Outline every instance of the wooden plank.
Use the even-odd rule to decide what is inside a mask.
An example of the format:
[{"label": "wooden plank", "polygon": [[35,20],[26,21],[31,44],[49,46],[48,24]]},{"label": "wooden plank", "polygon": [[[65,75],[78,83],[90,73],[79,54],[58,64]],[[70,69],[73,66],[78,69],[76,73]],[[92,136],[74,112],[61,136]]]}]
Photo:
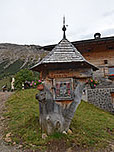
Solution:
[{"label": "wooden plank", "polygon": [[58,71],[60,70],[56,71],[50,71],[48,77],[51,78],[72,78],[70,77],[74,78],[72,77],[79,78],[84,78],[91,77],[91,69],[82,69],[84,70],[79,69],[78,71],[69,71],[63,70],[65,71]]}]

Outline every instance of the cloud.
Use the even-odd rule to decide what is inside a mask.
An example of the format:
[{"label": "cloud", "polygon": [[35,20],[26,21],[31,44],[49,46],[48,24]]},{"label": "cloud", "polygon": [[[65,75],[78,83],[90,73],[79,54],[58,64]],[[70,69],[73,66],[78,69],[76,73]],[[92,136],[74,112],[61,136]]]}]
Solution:
[{"label": "cloud", "polygon": [[101,34],[103,34],[103,36],[114,35],[114,28],[111,28],[103,30]]},{"label": "cloud", "polygon": [[103,15],[104,17],[108,17],[113,15],[114,13],[114,8],[113,10],[105,12]]},{"label": "cloud", "polygon": [[93,39],[94,37],[94,33],[88,33],[90,34],[82,35],[81,34],[80,39],[84,40],[85,39]]},{"label": "cloud", "polygon": [[61,39],[63,34],[61,29],[62,27],[62,22],[63,16],[65,13],[66,19],[66,24],[68,24],[69,25],[66,32],[67,38],[72,41],[83,39],[89,39],[94,38],[94,33],[99,32],[103,35],[110,34],[114,34],[113,28],[114,26],[114,0],[108,0],[110,1],[104,0],[97,0],[93,1],[89,0],[83,1],[85,0],[70,0],[66,1],[64,0],[62,1],[58,0],[52,1],[54,0],[41,0],[43,1],[37,0],[10,0],[12,1],[4,0],[0,0],[0,35],[0,42],[7,42],[25,44],[35,44],[46,45],[56,43]]},{"label": "cloud", "polygon": [[[110,28],[108,29],[103,30],[99,33],[101,33],[101,37],[105,37],[112,36],[114,35],[114,28]],[[90,33],[88,34],[80,35],[80,39],[84,40],[87,39],[94,39],[94,34],[96,33]]]}]

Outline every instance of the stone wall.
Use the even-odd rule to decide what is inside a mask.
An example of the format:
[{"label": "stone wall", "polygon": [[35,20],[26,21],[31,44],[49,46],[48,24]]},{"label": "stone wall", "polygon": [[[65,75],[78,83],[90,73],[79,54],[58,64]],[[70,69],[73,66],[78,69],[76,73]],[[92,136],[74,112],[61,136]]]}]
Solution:
[{"label": "stone wall", "polygon": [[110,112],[113,113],[114,113],[114,107],[113,98],[112,94],[114,93],[114,88],[98,88],[96,89],[88,89],[87,92],[87,99],[89,103],[91,103],[100,108]]}]

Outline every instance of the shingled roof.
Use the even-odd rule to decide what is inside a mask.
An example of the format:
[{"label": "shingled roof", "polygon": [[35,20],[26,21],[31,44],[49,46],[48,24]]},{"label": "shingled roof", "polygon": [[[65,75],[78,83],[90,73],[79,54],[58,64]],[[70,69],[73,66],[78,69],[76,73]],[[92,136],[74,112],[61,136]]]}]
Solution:
[{"label": "shingled roof", "polygon": [[54,49],[38,64],[49,63],[54,63],[69,62],[73,62],[80,61],[80,62],[84,60],[83,56],[79,53],[75,47],[66,39],[62,39]]},{"label": "shingled roof", "polygon": [[[86,67],[87,67],[91,68],[90,67],[94,70],[98,70],[96,69],[98,68],[88,62],[74,46],[73,44],[66,39],[66,37],[65,33],[66,29],[65,25],[63,25],[63,29],[62,29],[64,33],[63,34],[63,39],[54,47],[56,48],[53,48],[51,52],[45,57],[37,64],[31,68],[32,70],[39,71],[44,68],[47,67],[49,70],[48,66],[51,66],[51,70],[52,68],[54,69],[55,67],[54,66],[56,65],[56,69],[60,67],[61,65],[65,65],[63,67],[67,66],[68,64],[71,69],[73,64],[75,68],[77,64],[79,68],[79,65]],[[71,64],[72,62],[72,66]]]},{"label": "shingled roof", "polygon": [[97,70],[97,68],[93,65],[88,62],[81,54],[68,40],[63,38],[55,47],[52,51],[37,64],[30,69],[35,70],[35,68],[40,66],[41,65],[47,64],[62,63],[79,63],[77,64],[81,63],[80,64],[85,62],[86,64],[90,65],[91,68],[95,70]]}]

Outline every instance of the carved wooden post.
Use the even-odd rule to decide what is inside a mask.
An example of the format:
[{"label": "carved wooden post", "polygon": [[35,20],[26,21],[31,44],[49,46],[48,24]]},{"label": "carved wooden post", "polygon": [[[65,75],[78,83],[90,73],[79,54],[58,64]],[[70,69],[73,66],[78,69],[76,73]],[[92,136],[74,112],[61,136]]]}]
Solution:
[{"label": "carved wooden post", "polygon": [[83,89],[85,85],[85,84],[79,82],[76,88],[73,93],[74,98],[73,102],[66,105],[59,104],[57,103],[53,100],[53,96],[51,92],[50,92],[48,88],[44,87],[44,90],[39,92],[36,96],[37,100],[38,98],[39,103],[40,119],[39,117],[40,123],[40,124],[43,130],[48,134],[52,134],[54,132],[61,132],[66,131],[68,130],[72,119],[77,108],[81,101],[82,93]]}]

